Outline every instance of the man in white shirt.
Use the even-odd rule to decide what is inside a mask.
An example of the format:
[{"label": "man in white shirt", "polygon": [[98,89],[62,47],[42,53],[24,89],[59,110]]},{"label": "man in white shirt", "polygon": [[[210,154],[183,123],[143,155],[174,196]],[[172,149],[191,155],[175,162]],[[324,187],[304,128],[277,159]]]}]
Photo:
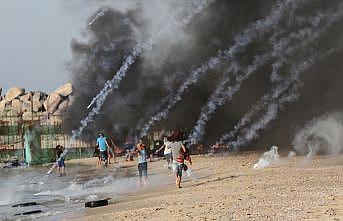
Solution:
[{"label": "man in white shirt", "polygon": [[172,146],[171,145],[172,143],[170,139],[170,137],[165,137],[163,142],[165,143],[161,146],[161,148],[157,150],[157,152],[162,151],[160,150],[164,149],[164,157],[166,158],[168,169],[172,169],[172,148],[171,150]]}]

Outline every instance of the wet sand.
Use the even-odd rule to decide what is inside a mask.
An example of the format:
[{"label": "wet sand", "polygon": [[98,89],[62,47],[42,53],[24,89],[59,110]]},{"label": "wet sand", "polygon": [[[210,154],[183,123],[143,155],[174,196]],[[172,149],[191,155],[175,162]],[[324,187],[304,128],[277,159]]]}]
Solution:
[{"label": "wet sand", "polygon": [[[122,220],[166,220],[343,220],[343,156],[335,157],[329,157],[323,156],[308,160],[303,157],[295,157],[291,159],[281,156],[281,162],[269,168],[258,170],[252,170],[253,166],[258,160],[263,152],[247,152],[232,155],[220,156],[193,156],[192,176],[185,179],[182,189],[176,189],[172,175],[163,167],[164,161],[149,163],[149,172],[160,175],[163,184],[154,183],[151,187],[123,195],[111,201],[110,206],[86,210],[85,214],[81,217],[70,219],[70,221],[90,221],[95,220],[99,221]],[[130,162],[125,165],[135,170],[135,163]],[[88,163],[94,163],[91,159]]]}]

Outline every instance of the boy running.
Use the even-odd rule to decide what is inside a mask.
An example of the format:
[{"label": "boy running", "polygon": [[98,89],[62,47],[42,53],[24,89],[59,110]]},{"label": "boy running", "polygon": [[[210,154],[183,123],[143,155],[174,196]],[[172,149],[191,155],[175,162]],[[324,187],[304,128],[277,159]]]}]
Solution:
[{"label": "boy running", "polygon": [[172,166],[172,153],[171,144],[172,144],[170,136],[169,138],[165,137],[163,143],[163,144],[160,149],[159,149],[155,152],[160,152],[163,148],[164,150],[164,157],[166,158],[168,169],[172,169],[171,164]]},{"label": "boy running", "polygon": [[100,153],[101,164],[104,164],[101,166],[106,167],[107,167],[108,161],[108,152],[110,147],[106,139],[106,138],[103,133],[99,133],[97,140],[97,145],[99,149]]}]

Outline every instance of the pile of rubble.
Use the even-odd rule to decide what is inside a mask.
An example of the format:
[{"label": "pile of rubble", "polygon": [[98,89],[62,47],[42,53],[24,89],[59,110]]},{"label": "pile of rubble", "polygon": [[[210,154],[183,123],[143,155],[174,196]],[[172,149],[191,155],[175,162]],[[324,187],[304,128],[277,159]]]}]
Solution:
[{"label": "pile of rubble", "polygon": [[0,113],[6,111],[13,111],[17,113],[25,115],[26,114],[40,113],[57,114],[55,115],[63,114],[68,108],[71,104],[73,99],[73,88],[71,83],[68,83],[60,87],[50,94],[38,91],[25,92],[25,89],[16,87],[11,88],[2,96],[2,88],[0,88]]}]

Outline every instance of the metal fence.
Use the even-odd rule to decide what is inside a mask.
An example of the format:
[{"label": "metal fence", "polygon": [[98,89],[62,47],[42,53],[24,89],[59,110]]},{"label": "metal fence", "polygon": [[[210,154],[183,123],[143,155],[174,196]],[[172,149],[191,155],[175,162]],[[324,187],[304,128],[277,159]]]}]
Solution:
[{"label": "metal fence", "polygon": [[[0,150],[17,150],[24,149],[24,141],[25,127],[32,126],[36,128],[40,131],[41,148],[44,149],[54,148],[58,145],[67,146],[70,142],[71,137],[63,132],[62,125],[62,115],[51,115],[44,113],[17,113],[13,111],[7,111],[0,113]],[[87,142],[82,140],[76,140],[71,148],[88,148],[93,146],[92,143]]]}]

